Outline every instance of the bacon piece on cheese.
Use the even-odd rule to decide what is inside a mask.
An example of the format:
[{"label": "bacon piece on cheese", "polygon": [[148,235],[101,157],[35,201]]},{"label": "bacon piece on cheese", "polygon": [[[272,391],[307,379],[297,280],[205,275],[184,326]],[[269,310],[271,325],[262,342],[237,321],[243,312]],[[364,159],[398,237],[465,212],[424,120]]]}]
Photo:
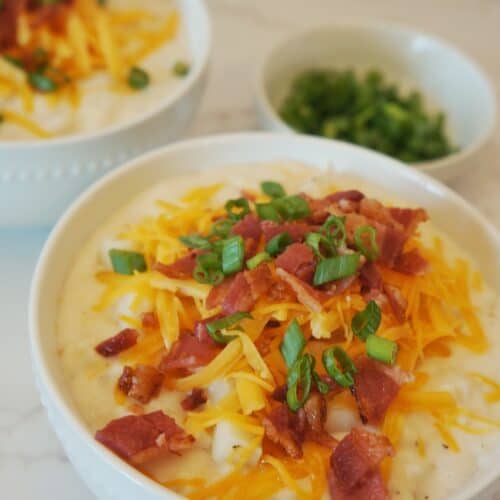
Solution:
[{"label": "bacon piece on cheese", "polygon": [[126,328],[114,336],[102,342],[95,347],[97,353],[104,357],[113,357],[134,346],[137,342],[139,334],[135,329]]}]

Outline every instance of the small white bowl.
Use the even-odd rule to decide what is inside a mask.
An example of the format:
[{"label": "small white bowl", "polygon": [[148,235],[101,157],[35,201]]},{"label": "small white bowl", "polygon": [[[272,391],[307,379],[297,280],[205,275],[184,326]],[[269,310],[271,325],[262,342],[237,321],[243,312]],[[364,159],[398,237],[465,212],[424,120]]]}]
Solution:
[{"label": "small white bowl", "polygon": [[163,99],[154,111],[142,115],[129,122],[109,127],[92,134],[81,134],[47,140],[16,142],[0,142],[0,227],[47,225],[53,224],[69,204],[89,185],[111,169],[136,156],[177,139],[184,133],[198,108],[205,87],[212,41],[210,19],[203,0],[176,0],[187,36],[191,58],[191,71],[178,88]]},{"label": "small white bowl", "polygon": [[[29,320],[34,374],[52,425],[75,468],[97,497],[103,500],[152,500],[178,497],[128,465],[95,440],[76,409],[58,359],[56,340],[56,321],[61,291],[68,272],[79,249],[100,224],[128,202],[133,196],[165,179],[184,173],[191,173],[219,166],[286,160],[296,161],[340,173],[346,173],[395,193],[402,199],[427,208],[437,226],[455,240],[463,249],[476,257],[483,273],[494,288],[500,291],[500,236],[478,211],[445,186],[416,170],[406,168],[402,163],[366,149],[340,142],[298,135],[250,133],[203,138],[175,144],[137,159],[108,175],[93,186],[75,202],[55,227],[45,246],[36,269],[31,292]],[[500,462],[485,458],[474,479],[455,496],[455,500],[470,499],[485,491],[500,475]]]},{"label": "small white bowl", "polygon": [[331,25],[313,28],[297,33],[278,44],[268,54],[258,72],[256,86],[256,104],[261,125],[265,130],[295,132],[280,117],[277,111],[290,88],[292,80],[302,71],[313,68],[328,68],[365,70],[373,68],[379,69],[386,75],[388,80],[405,89],[414,89],[422,92],[431,109],[440,109],[446,114],[447,127],[453,142],[460,150],[441,159],[419,163],[412,166],[443,181],[448,181],[468,170],[480,167],[480,153],[493,133],[496,121],[497,105],[492,85],[477,65],[455,47],[440,39],[396,24],[381,22],[345,20]]}]

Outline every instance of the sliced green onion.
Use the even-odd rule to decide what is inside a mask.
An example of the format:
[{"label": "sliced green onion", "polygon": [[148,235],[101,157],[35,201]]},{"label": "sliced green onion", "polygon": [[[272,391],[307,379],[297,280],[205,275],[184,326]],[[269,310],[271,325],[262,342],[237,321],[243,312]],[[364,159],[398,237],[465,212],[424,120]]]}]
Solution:
[{"label": "sliced green onion", "polygon": [[273,203],[264,203],[262,204],[256,204],[256,211],[259,218],[263,220],[271,220],[278,223],[282,220],[279,212]]},{"label": "sliced green onion", "polygon": [[289,233],[284,232],[275,236],[269,240],[265,247],[265,251],[271,256],[275,256],[283,252],[287,246],[291,244],[293,240]]},{"label": "sliced green onion", "polygon": [[132,88],[136,90],[141,90],[145,88],[149,85],[150,81],[150,77],[148,73],[142,69],[138,67],[132,67],[129,72],[128,79],[128,85]]},{"label": "sliced green onion", "polygon": [[133,275],[135,271],[141,272],[145,272],[147,269],[146,263],[143,254],[137,252],[118,249],[111,249],[108,253],[112,264],[113,270],[116,273],[126,275]]},{"label": "sliced green onion", "polygon": [[393,365],[395,363],[398,350],[398,346],[396,342],[374,335],[370,335],[366,342],[367,351],[367,355],[372,358],[383,363],[389,364]]},{"label": "sliced green onion", "polygon": [[23,63],[21,59],[16,57],[9,54],[4,54],[3,57],[6,61],[15,66],[21,69],[24,69],[24,67]]},{"label": "sliced green onion", "polygon": [[40,72],[29,72],[28,75],[28,81],[31,86],[37,90],[41,92],[47,93],[51,93],[56,91],[58,87],[56,82],[42,73]]},{"label": "sliced green onion", "polygon": [[323,381],[317,373],[313,371],[312,375],[317,388],[320,393],[324,395],[328,393],[330,389],[330,388],[329,384]]},{"label": "sliced green onion", "polygon": [[271,260],[271,256],[266,252],[260,252],[246,262],[247,267],[250,271],[251,270],[255,268],[262,263]]},{"label": "sliced green onion", "polygon": [[286,196],[286,193],[282,185],[276,182],[272,181],[265,181],[261,183],[261,189],[263,193],[273,198],[280,198]]},{"label": "sliced green onion", "polygon": [[[358,372],[352,360],[342,348],[338,347],[332,347],[324,351],[322,358],[324,366],[329,376],[334,379],[337,383],[343,387],[351,387],[354,383],[354,375]],[[339,364],[343,371],[336,365]]]},{"label": "sliced green onion", "polygon": [[207,331],[210,333],[214,333],[221,330],[226,329],[230,327],[235,325],[244,319],[252,319],[252,315],[248,312],[240,311],[220,319],[212,321],[206,324]]},{"label": "sliced green onion", "polygon": [[[315,255],[321,259],[326,258],[334,252],[333,246],[329,238],[321,233],[311,232],[306,237],[305,243],[312,248]],[[326,255],[323,254],[322,249],[326,250]]]},{"label": "sliced green onion", "polygon": [[280,346],[280,351],[285,361],[286,365],[290,368],[297,360],[301,355],[306,343],[304,335],[299,324],[295,318],[287,328]]},{"label": "sliced green onion", "polygon": [[233,220],[239,220],[244,218],[250,211],[250,207],[247,199],[243,198],[239,198],[237,199],[233,199],[228,201],[225,205],[225,209],[228,213],[228,217]]},{"label": "sliced green onion", "polygon": [[181,236],[179,239],[183,244],[190,248],[211,249],[212,243],[206,238],[200,235],[196,234],[191,234],[193,235],[189,235]]},{"label": "sliced green onion", "polygon": [[381,323],[381,310],[377,303],[372,299],[367,305],[364,310],[357,313],[352,319],[351,325],[353,333],[362,340],[366,341],[368,337],[376,333]]},{"label": "sliced green onion", "polygon": [[227,237],[229,234],[235,222],[229,219],[218,219],[213,225],[209,236],[214,236]]},{"label": "sliced green onion", "polygon": [[297,195],[293,195],[280,198],[278,198],[273,201],[273,204],[276,208],[282,217],[288,220],[292,220],[299,219],[309,216],[311,212],[307,201],[303,198]]},{"label": "sliced green onion", "polygon": [[219,331],[215,331],[217,332],[211,333],[209,331],[209,335],[216,343],[221,344],[227,344],[233,340],[237,338],[237,336],[233,335],[227,335],[223,334]]},{"label": "sliced green onion", "polygon": [[[375,227],[364,225],[357,228],[354,235],[354,239],[356,246],[359,250],[368,260],[373,261],[377,259],[379,255],[379,248],[376,239],[377,233]],[[362,240],[365,235],[368,237],[369,243],[368,247],[365,245],[365,241]]]},{"label": "sliced green onion", "polygon": [[317,286],[336,280],[348,277],[354,275],[358,269],[359,265],[360,257],[359,253],[337,256],[322,260],[317,264],[313,282],[315,286]]},{"label": "sliced green onion", "polygon": [[173,73],[177,76],[181,77],[185,76],[189,73],[190,69],[190,68],[189,64],[183,61],[177,61],[172,68]]},{"label": "sliced green onion", "polygon": [[[287,388],[288,386],[286,397],[287,403],[290,409],[295,412],[302,408],[307,400],[310,394],[312,386],[312,369],[314,358],[309,354],[305,354],[305,355],[295,361],[295,362],[288,372],[287,381]],[[299,389],[301,394],[299,398]]]},{"label": "sliced green onion", "polygon": [[240,271],[243,267],[245,252],[244,242],[242,237],[238,235],[230,238],[224,241],[222,249],[222,270],[225,275],[232,274]]},{"label": "sliced green onion", "polygon": [[321,228],[322,232],[324,232],[331,241],[336,248],[340,247],[345,245],[346,240],[345,217],[339,217],[335,215],[330,215],[324,223]]},{"label": "sliced green onion", "polygon": [[217,253],[213,252],[198,255],[196,261],[196,266],[193,275],[196,281],[204,284],[217,285],[223,281],[224,277],[221,267],[221,258]]}]

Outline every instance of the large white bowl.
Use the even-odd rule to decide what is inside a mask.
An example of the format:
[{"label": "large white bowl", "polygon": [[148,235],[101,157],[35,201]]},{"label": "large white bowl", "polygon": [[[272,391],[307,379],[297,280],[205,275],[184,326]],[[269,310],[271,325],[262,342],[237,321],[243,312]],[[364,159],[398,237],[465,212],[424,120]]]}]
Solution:
[{"label": "large white bowl", "polygon": [[206,82],[211,44],[211,28],[208,13],[203,0],[176,0],[185,27],[192,61],[190,73],[175,91],[165,96],[154,111],[144,114],[129,122],[104,129],[92,134],[81,134],[47,140],[24,142],[0,142],[0,227],[12,226],[45,225],[53,224],[63,211],[78,194],[109,170],[140,154],[166,144],[181,137],[191,122],[200,102]]},{"label": "large white bowl", "polygon": [[404,89],[416,89],[422,92],[431,109],[436,108],[444,111],[451,137],[461,150],[440,159],[414,164],[416,168],[441,180],[448,181],[471,169],[478,169],[481,165],[481,152],[494,131],[497,109],[495,94],[489,80],[477,65],[457,48],[438,38],[400,25],[379,21],[340,20],[334,24],[312,28],[295,34],[282,41],[269,51],[258,71],[256,83],[256,104],[261,125],[265,130],[295,132],[280,117],[277,111],[288,91],[295,76],[303,70],[320,67],[343,69],[352,68],[363,71],[372,68],[381,69],[388,79]]},{"label": "large white bowl", "polygon": [[[79,415],[67,386],[59,363],[56,346],[56,322],[59,300],[64,281],[79,249],[100,223],[129,201],[137,193],[181,172],[195,172],[217,166],[276,160],[292,160],[348,173],[395,192],[399,197],[427,208],[436,224],[466,250],[475,256],[491,285],[500,290],[500,238],[493,227],[472,207],[456,194],[438,182],[389,158],[365,149],[339,142],[296,135],[251,133],[203,138],[175,144],[137,159],[108,175],[83,194],[58,223],[46,244],[39,261],[32,285],[30,311],[30,331],[34,371],[37,383],[51,422],[75,468],[97,497],[104,500],[144,500],[178,498],[125,463],[96,441]],[[471,498],[487,488],[500,474],[500,463],[484,460],[489,465],[462,491],[456,494],[457,499]]]}]

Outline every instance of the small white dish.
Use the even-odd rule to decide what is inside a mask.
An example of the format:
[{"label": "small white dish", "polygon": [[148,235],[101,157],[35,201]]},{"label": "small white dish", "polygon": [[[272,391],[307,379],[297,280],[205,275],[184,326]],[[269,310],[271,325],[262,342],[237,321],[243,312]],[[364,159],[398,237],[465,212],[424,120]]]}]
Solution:
[{"label": "small white dish", "polygon": [[[63,284],[77,252],[99,224],[127,203],[133,196],[165,179],[184,173],[191,173],[220,166],[284,160],[294,161],[353,176],[397,194],[398,198],[426,208],[437,226],[467,252],[475,256],[482,272],[495,290],[500,291],[500,236],[478,211],[441,183],[390,158],[357,146],[330,140],[287,134],[268,134],[250,133],[209,137],[178,143],[136,159],[106,176],[82,195],[63,216],[48,239],[37,266],[32,285],[29,320],[34,374],[51,423],[75,468],[96,496],[103,500],[146,500],[179,498],[127,464],[97,442],[78,413],[66,383],[58,358],[56,338],[56,319]],[[482,494],[500,477],[500,462],[485,457],[474,478],[454,499],[488,498]]]},{"label": "small white dish", "polygon": [[180,85],[171,93],[167,94],[152,112],[145,113],[129,122],[118,124],[93,133],[73,135],[53,139],[17,142],[0,142],[0,227],[19,226],[39,226],[53,224],[72,200],[94,181],[111,169],[138,155],[178,139],[191,123],[200,102],[206,83],[212,40],[210,20],[204,0],[178,0],[177,5],[186,34],[191,58],[191,70]]},{"label": "small white dish", "polygon": [[400,25],[378,21],[355,21],[345,20],[329,25],[312,28],[295,34],[276,45],[265,58],[257,74],[256,89],[256,105],[261,125],[265,130],[295,132],[280,117],[277,111],[286,95],[295,76],[305,70],[313,68],[328,68],[364,70],[374,68],[379,69],[387,76],[387,80],[405,89],[414,89],[422,92],[431,109],[440,109],[445,113],[449,132],[453,143],[459,147],[459,151],[443,158],[413,165],[414,167],[443,181],[448,181],[471,169],[480,167],[480,154],[493,132],[496,123],[497,105],[492,85],[475,63],[459,50],[441,39]]}]

